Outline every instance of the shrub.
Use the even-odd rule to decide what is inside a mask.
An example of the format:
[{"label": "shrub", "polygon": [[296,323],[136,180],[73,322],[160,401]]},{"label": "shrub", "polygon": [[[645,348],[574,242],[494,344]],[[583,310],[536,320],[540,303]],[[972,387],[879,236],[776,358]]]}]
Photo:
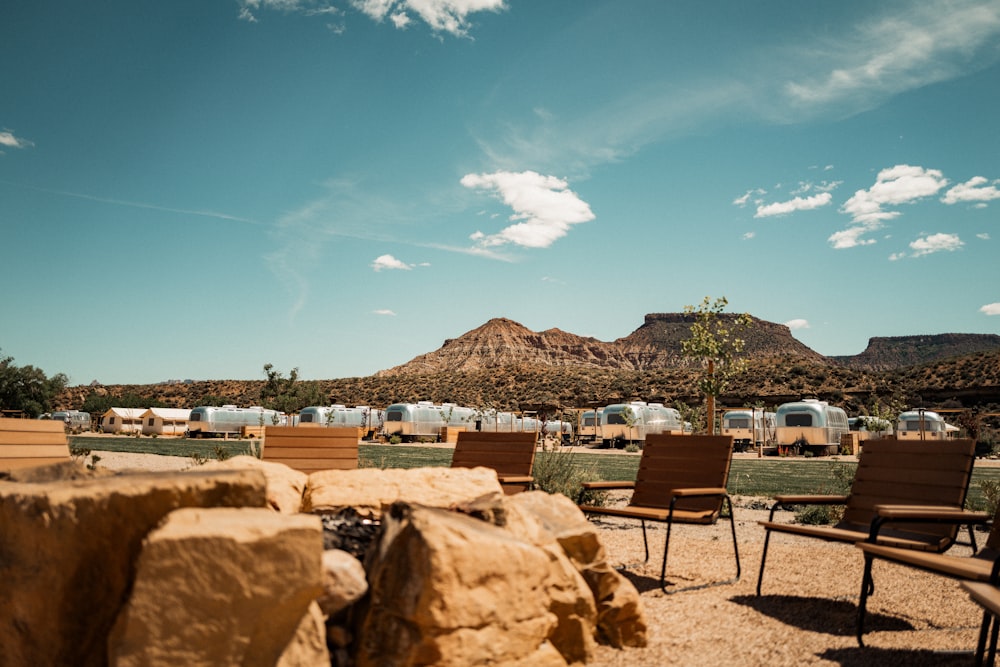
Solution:
[{"label": "shrub", "polygon": [[214,454],[216,459],[220,461],[224,461],[230,458],[231,454],[228,449],[227,449],[221,445],[215,445],[214,450]]},{"label": "shrub", "polygon": [[991,515],[995,514],[1000,503],[1000,480],[980,480],[979,487],[985,500],[985,507],[982,509]]},{"label": "shrub", "polygon": [[550,494],[561,493],[575,502],[581,502],[589,504],[602,504],[604,494],[588,491],[581,494],[583,483],[599,478],[593,467],[583,467],[576,465],[574,453],[556,449],[537,453],[531,472],[537,488]]},{"label": "shrub", "polygon": [[[807,505],[798,509],[795,514],[796,522],[809,525],[821,525],[835,523],[841,519],[845,508],[841,505]],[[816,493],[820,495],[846,495],[850,490],[853,481],[854,471],[853,467],[843,464],[838,461],[829,461],[830,480],[827,485],[822,486]]]}]

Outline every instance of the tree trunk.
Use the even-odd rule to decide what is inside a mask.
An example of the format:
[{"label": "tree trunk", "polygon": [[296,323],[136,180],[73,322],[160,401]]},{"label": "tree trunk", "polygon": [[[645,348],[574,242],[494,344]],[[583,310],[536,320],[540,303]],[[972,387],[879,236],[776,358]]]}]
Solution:
[{"label": "tree trunk", "polygon": [[[707,431],[708,435],[715,435],[715,423],[714,419],[715,407],[715,394],[709,393],[706,398],[706,411]],[[714,360],[710,359],[708,369],[710,376],[714,377]]]}]

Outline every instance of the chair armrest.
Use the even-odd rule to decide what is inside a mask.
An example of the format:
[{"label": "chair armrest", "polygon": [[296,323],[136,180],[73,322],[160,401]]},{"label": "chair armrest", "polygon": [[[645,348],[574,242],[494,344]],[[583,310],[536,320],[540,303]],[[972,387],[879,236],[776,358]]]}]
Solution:
[{"label": "chair armrest", "polygon": [[595,481],[593,482],[586,482],[582,484],[583,490],[603,490],[626,489],[635,489],[635,481]]},{"label": "chair armrest", "polygon": [[873,508],[877,516],[881,517],[888,521],[916,521],[949,522],[961,524],[984,524],[989,522],[991,516],[988,512],[974,511],[967,511],[959,508],[939,506],[899,505],[877,505]]},{"label": "chair armrest", "polygon": [[968,511],[957,508],[942,506],[892,505],[877,505],[872,508],[876,514],[871,523],[868,542],[876,542],[882,526],[888,523],[937,523],[961,525],[980,525],[989,523],[992,517],[989,513]]},{"label": "chair armrest", "polygon": [[498,478],[501,484],[509,483],[525,483],[529,484],[534,482],[533,476],[529,475],[499,475]]},{"label": "chair armrest", "polygon": [[674,489],[672,492],[673,497],[677,498],[686,497],[711,496],[721,496],[727,494],[727,489],[723,487],[699,487],[695,488],[684,488]]}]

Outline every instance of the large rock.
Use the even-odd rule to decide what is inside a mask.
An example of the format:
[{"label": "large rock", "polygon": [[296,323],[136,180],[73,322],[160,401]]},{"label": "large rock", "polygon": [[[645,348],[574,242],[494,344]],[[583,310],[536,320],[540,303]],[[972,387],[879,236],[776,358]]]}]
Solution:
[{"label": "large rock", "polygon": [[134,560],[140,552],[143,538],[171,511],[185,507],[263,507],[265,503],[265,477],[259,470],[139,474],[66,481],[39,481],[35,483],[0,482],[0,665],[57,665],[104,666],[107,662],[107,637],[134,578]]},{"label": "large rock", "polygon": [[241,455],[221,461],[209,461],[198,469],[202,470],[223,469],[254,469],[263,472],[267,481],[267,502],[270,507],[282,513],[293,514],[300,512],[308,475],[281,463],[261,460],[253,456]]},{"label": "large rock", "polygon": [[317,600],[321,609],[327,616],[336,616],[363,597],[368,591],[368,584],[363,564],[349,553],[338,549],[328,549],[323,552],[322,559],[323,595]]},{"label": "large rock", "polygon": [[[322,532],[319,518],[306,515],[285,516],[266,509],[219,509],[183,509],[171,513],[161,527],[149,534],[138,560],[134,588],[109,637],[109,664],[122,667],[186,665],[190,666],[241,665],[246,667],[275,665],[296,633],[315,598],[322,592],[321,568]],[[313,627],[314,642],[296,642],[297,664],[330,665],[323,630],[307,619],[304,627]],[[322,648],[309,659],[301,654],[311,646]]]},{"label": "large rock", "polygon": [[639,593],[632,583],[609,564],[597,529],[571,500],[560,494],[550,494],[536,491],[508,496],[505,501],[507,529],[519,537],[539,546],[550,546],[556,542],[587,582],[597,606],[598,638],[603,642],[619,648],[626,646],[641,647],[647,644],[647,624]]},{"label": "large rock", "polygon": [[388,469],[366,468],[351,470],[325,470],[310,474],[303,503],[303,512],[337,512],[347,508],[353,508],[363,515],[381,516],[393,503],[399,501],[431,507],[445,508],[483,498],[501,501],[504,495],[495,471],[487,468],[451,468],[430,467],[411,469]]},{"label": "large rock", "polygon": [[566,665],[565,661],[548,639],[558,623],[547,594],[552,578],[562,576],[545,552],[511,535],[506,530],[477,519],[444,510],[398,504],[383,519],[383,532],[376,550],[371,551],[367,565],[371,601],[358,629],[357,666],[391,665],[402,667],[413,665]]}]

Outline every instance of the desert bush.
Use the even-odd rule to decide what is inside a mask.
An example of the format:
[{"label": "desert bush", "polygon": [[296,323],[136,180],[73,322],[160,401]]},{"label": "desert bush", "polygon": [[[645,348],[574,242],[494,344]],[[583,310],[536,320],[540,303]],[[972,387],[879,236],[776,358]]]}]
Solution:
[{"label": "desert bush", "polygon": [[982,509],[992,515],[995,515],[997,508],[1000,503],[1000,480],[981,480],[979,483],[979,488],[985,500],[985,505]]},{"label": "desert bush", "polygon": [[557,449],[539,452],[536,456],[531,472],[537,488],[550,494],[561,493],[574,501],[593,505],[603,503],[604,493],[586,491],[581,494],[583,482],[599,479],[595,468],[577,465],[574,453]]},{"label": "desert bush", "polygon": [[[832,461],[828,462],[829,470],[829,481],[815,492],[819,495],[845,495],[849,493],[853,480],[855,469],[838,461]],[[796,522],[809,525],[822,525],[835,523],[842,518],[845,507],[841,505],[808,505],[798,509],[795,514]]]}]

